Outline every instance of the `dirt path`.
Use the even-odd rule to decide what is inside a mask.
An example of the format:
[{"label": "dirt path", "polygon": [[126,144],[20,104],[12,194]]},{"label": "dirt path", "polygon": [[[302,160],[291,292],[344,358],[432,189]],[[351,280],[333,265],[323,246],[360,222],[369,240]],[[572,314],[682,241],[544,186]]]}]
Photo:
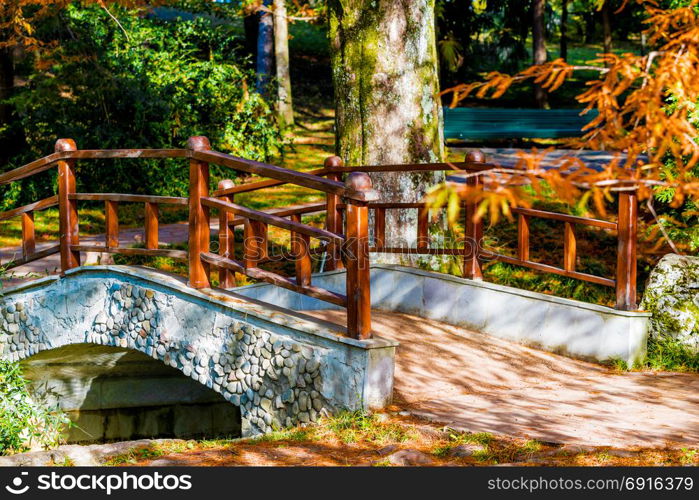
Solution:
[{"label": "dirt path", "polygon": [[[407,315],[375,311],[373,321],[377,335],[401,342],[396,358],[395,395],[397,403],[407,405],[412,413],[465,431],[524,436],[541,441],[599,446],[679,447],[699,445],[699,375],[643,372],[619,373],[602,366],[555,355],[434,321]],[[311,314],[340,322],[344,313],[337,311],[324,311]]]}]

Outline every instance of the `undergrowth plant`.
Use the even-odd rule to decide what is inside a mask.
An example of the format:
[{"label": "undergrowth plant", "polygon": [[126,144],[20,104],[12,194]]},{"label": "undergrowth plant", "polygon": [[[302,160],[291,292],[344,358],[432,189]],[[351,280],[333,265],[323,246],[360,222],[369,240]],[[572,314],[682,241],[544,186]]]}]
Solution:
[{"label": "undergrowth plant", "polygon": [[6,455],[26,451],[34,447],[51,448],[60,444],[63,431],[70,423],[67,415],[56,408],[50,408],[45,405],[32,394],[27,382],[22,375],[21,369],[18,363],[0,360],[0,455]]}]

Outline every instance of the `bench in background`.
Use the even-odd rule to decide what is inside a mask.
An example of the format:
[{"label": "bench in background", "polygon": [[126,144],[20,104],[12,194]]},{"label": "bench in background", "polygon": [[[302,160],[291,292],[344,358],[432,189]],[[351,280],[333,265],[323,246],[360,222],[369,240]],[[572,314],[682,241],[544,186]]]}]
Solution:
[{"label": "bench in background", "polygon": [[581,116],[581,109],[558,109],[554,110],[540,109],[475,108],[444,108],[445,134],[445,139],[463,140],[538,138],[548,139],[578,137],[584,134],[582,128],[598,115],[595,109]]}]

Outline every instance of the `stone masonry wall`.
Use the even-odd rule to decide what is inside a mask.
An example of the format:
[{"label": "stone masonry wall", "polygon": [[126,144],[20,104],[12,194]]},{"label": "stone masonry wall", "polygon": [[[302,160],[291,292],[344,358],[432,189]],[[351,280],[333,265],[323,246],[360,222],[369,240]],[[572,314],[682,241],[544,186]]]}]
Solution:
[{"label": "stone masonry wall", "polygon": [[364,379],[362,352],[343,345],[336,346],[324,339],[315,339],[271,325],[265,328],[246,315],[164,289],[121,277],[84,276],[58,280],[49,286],[0,297],[0,352],[3,358],[18,361],[44,350],[77,343],[90,343],[138,350],[173,367],[217,392],[241,409],[243,436],[250,436],[286,426],[317,421],[322,415],[344,407],[360,407]]}]

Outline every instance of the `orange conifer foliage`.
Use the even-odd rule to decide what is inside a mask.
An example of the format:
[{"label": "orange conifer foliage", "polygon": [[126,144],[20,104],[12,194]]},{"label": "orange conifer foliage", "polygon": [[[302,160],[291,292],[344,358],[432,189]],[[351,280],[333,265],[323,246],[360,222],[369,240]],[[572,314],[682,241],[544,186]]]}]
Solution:
[{"label": "orange conifer foliage", "polygon": [[514,75],[492,72],[481,82],[462,84],[442,92],[452,95],[452,106],[469,96],[500,98],[513,84],[532,80],[552,93],[577,71],[593,69],[599,73],[599,78],[588,82],[588,89],[576,98],[585,106],[585,113],[594,108],[600,113],[586,128],[583,137],[567,141],[566,147],[615,151],[626,154],[625,160],[614,160],[601,171],[588,169],[575,158],[567,158],[555,169],[541,169],[542,152],[536,150],[522,155],[516,172],[495,167],[480,174],[484,181],[481,187],[460,187],[438,186],[431,194],[431,202],[444,205],[450,197],[461,196],[479,204],[478,218],[488,212],[495,222],[501,214],[508,216],[510,206],[530,206],[531,200],[522,188],[523,184],[531,185],[536,193],[541,193],[543,180],[563,201],[576,202],[592,200],[598,212],[605,214],[605,200],[615,191],[636,189],[640,199],[651,200],[656,189],[662,188],[673,194],[672,207],[679,207],[689,197],[699,201],[699,180],[696,173],[699,160],[699,108],[699,0],[688,0],[686,6],[663,10],[655,0],[634,0],[644,5],[647,13],[646,32],[650,45],[658,48],[644,56],[629,53],[620,55],[602,54],[585,66],[571,65],[560,59],[532,67]]}]

